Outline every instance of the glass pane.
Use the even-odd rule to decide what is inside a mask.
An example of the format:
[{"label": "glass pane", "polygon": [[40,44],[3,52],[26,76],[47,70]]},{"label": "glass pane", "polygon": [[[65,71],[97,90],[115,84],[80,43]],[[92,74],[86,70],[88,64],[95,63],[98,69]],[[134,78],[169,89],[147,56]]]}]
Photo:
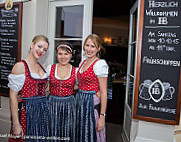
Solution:
[{"label": "glass pane", "polygon": [[[68,40],[69,41],[65,40],[64,41],[60,40],[62,41],[56,40],[55,42],[55,46],[54,47],[56,47],[56,45],[60,42],[65,42],[63,41],[68,42],[73,45],[73,52],[72,57],[70,61],[70,65],[71,64],[76,67],[78,67],[81,60],[81,55],[82,41],[78,41]],[[58,63],[56,54],[56,50],[54,53],[55,53],[54,58],[54,63]]]},{"label": "glass pane", "polygon": [[130,69],[130,73],[133,77],[134,75],[135,61],[135,56],[136,48],[134,43],[132,46],[131,44],[131,57],[130,62],[131,60]]},{"label": "glass pane", "polygon": [[132,22],[133,26],[132,24],[133,28],[132,35],[133,35],[132,40],[133,42],[136,41],[136,37],[137,31],[136,32],[137,26],[137,9],[133,14],[133,24]]},{"label": "glass pane", "polygon": [[134,83],[134,79],[132,77],[128,78],[130,79],[129,82],[128,96],[128,100],[127,104],[128,104],[131,109],[132,107],[133,93],[134,89],[133,91],[134,85],[133,87]]},{"label": "glass pane", "polygon": [[65,37],[68,38],[74,37],[81,38],[82,36],[83,18],[83,5],[79,5],[77,6],[73,6],[61,7],[57,7],[56,10],[56,22],[55,37],[57,38],[61,38]]}]

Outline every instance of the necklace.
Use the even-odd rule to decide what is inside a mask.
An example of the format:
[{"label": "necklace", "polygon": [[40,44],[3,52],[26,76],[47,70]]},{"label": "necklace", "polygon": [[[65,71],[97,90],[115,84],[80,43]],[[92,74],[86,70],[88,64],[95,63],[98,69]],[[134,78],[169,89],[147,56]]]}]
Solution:
[{"label": "necklace", "polygon": [[30,60],[28,60],[33,66],[34,64],[34,66],[37,70],[38,74],[39,72],[39,67],[37,65],[38,63],[36,61],[36,63]]},{"label": "necklace", "polygon": [[[69,77],[70,72],[70,68],[71,68],[70,64],[63,66],[62,67],[59,63],[57,66],[57,76],[62,80],[66,79],[67,77],[68,75]],[[59,71],[59,75],[58,73]],[[68,73],[68,74],[67,75],[67,73]]]}]

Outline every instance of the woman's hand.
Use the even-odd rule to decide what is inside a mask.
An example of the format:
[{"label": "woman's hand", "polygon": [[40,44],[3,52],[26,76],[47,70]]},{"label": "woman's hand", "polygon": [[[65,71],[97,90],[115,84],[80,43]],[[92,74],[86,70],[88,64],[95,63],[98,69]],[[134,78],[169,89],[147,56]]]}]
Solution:
[{"label": "woman's hand", "polygon": [[22,101],[21,96],[22,95],[18,95],[17,97],[17,101],[20,102]]},{"label": "woman's hand", "polygon": [[15,124],[17,125],[13,125],[13,133],[16,138],[19,138],[23,136],[23,132],[22,128],[20,124]]},{"label": "woman's hand", "polygon": [[101,95],[99,90],[96,95],[97,95],[98,98],[101,98]]},{"label": "woman's hand", "polygon": [[100,131],[104,128],[105,124],[105,116],[100,116],[99,121],[98,119],[97,128],[96,126],[97,131]]}]

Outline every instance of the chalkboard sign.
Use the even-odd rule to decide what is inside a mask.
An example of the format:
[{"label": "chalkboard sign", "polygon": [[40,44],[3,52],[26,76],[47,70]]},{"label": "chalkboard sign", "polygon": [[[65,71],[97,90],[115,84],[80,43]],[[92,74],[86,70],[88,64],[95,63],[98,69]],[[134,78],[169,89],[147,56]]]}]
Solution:
[{"label": "chalkboard sign", "polygon": [[15,63],[21,59],[21,38],[22,18],[22,4],[21,2],[19,3],[14,3],[13,8],[10,10],[6,10],[4,6],[5,5],[0,5],[0,95],[7,96],[8,96],[9,92],[8,83],[8,76],[11,72],[11,70]]},{"label": "chalkboard sign", "polygon": [[180,45],[181,35],[180,27],[181,25],[181,1],[179,0],[169,1],[171,0],[140,0],[140,14],[139,23],[137,51],[137,59],[136,80],[134,94],[135,92],[134,101],[134,109],[133,118],[142,120],[174,125],[179,123],[180,105],[180,94],[181,96],[180,83],[181,79],[180,74],[181,44]]}]

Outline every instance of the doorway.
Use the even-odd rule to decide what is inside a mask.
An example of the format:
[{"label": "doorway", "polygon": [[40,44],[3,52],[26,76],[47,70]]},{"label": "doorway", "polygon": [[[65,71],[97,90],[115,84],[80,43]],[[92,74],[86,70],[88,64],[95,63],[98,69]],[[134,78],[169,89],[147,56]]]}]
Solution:
[{"label": "doorway", "polygon": [[[133,4],[133,1],[123,1],[123,2],[115,0],[113,2],[113,6],[109,2],[103,6],[99,2],[95,0],[94,3],[93,26],[93,32],[99,35],[103,41],[103,45],[106,51],[102,58],[106,59],[109,66],[109,78],[108,89],[112,90],[111,95],[108,94],[107,116],[106,120],[107,128],[107,141],[116,142],[122,142],[121,134],[123,125],[124,113],[124,109],[126,89],[126,81],[128,53],[129,30],[129,18],[130,10]],[[106,9],[111,9],[108,13]],[[106,3],[107,1],[102,2]],[[124,8],[124,13],[123,11]]]},{"label": "doorway", "polygon": [[76,67],[78,67],[80,62],[84,56],[84,54],[82,48],[83,42],[86,37],[91,33],[92,29],[92,9],[93,1],[91,0],[69,0],[67,1],[62,0],[58,1],[50,1],[49,23],[48,32],[49,37],[50,41],[50,52],[51,60],[49,60],[50,64],[55,63],[57,63],[56,54],[54,47],[56,47],[57,43],[62,42],[68,42],[73,45],[74,49],[73,54],[73,56],[70,62]]}]

